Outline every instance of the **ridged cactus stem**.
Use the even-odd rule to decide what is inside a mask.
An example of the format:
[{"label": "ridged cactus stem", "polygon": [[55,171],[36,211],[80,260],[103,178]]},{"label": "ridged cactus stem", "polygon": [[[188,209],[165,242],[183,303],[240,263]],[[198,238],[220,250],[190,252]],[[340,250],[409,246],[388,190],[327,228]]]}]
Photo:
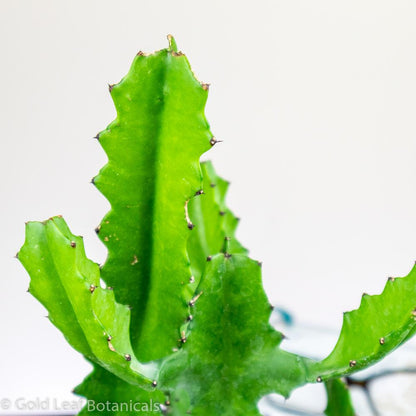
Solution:
[{"label": "ridged cactus stem", "polygon": [[[270,306],[262,286],[260,263],[251,259],[235,235],[238,220],[224,203],[228,184],[217,175],[211,163],[200,163],[201,155],[219,142],[211,133],[204,112],[209,86],[196,79],[185,56],[179,51],[173,36],[168,36],[170,46],[153,54],[138,53],[128,73],[120,82],[108,87],[117,111],[117,118],[96,137],[108,156],[108,162],[92,181],[110,203],[112,207],[95,231],[108,250],[106,262],[101,268],[86,257],[82,238],[71,233],[62,217],[54,217],[44,222],[29,222],[26,227],[26,241],[17,256],[31,276],[30,291],[48,310],[51,322],[60,329],[70,344],[94,365],[94,370],[75,391],[91,400],[144,403],[140,413],[148,416],[161,409],[171,416],[197,415],[258,416],[258,400],[269,392],[288,397],[292,390],[308,382],[324,382],[328,396],[327,416],[354,414],[348,392],[340,377],[368,367],[412,337],[416,331],[416,267],[405,278],[390,278],[382,294],[374,296],[364,295],[359,308],[345,314],[340,337],[332,353],[321,362],[284,351],[281,347],[284,336],[270,325]],[[81,414],[101,414],[85,407]],[[109,413],[122,416],[131,412],[115,410]]]}]

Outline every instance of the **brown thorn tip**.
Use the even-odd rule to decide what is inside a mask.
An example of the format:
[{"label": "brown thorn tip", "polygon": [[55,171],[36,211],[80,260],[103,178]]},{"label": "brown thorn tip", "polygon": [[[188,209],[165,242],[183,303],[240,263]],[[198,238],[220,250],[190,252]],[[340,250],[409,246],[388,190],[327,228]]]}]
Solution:
[{"label": "brown thorn tip", "polygon": [[384,345],[385,343],[385,338],[383,337],[379,339],[379,341],[380,345]]},{"label": "brown thorn tip", "polygon": [[111,93],[113,89],[115,84],[108,84],[109,92]]},{"label": "brown thorn tip", "polygon": [[95,230],[96,234],[99,234],[101,227],[100,225],[96,227]]},{"label": "brown thorn tip", "polygon": [[170,404],[171,404],[169,400],[166,400],[165,402],[165,406],[170,406]]},{"label": "brown thorn tip", "polygon": [[203,189],[198,190],[195,194],[197,196],[203,194],[204,194],[204,193]]},{"label": "brown thorn tip", "polygon": [[76,242],[75,241],[71,241],[70,244],[71,247],[74,248],[76,247]]},{"label": "brown thorn tip", "polygon": [[233,256],[229,253],[225,252],[224,255],[225,258],[228,259],[232,257]]},{"label": "brown thorn tip", "polygon": [[144,56],[144,52],[143,51],[139,51],[137,54],[137,56]]},{"label": "brown thorn tip", "polygon": [[155,387],[157,386],[157,382],[155,380],[152,382],[152,386]]},{"label": "brown thorn tip", "polygon": [[262,262],[261,261],[257,261],[258,266],[261,267],[262,267]]},{"label": "brown thorn tip", "polygon": [[188,229],[192,230],[194,227],[194,223],[193,225],[190,221],[187,225],[188,227]]},{"label": "brown thorn tip", "polygon": [[191,315],[190,314],[187,318],[187,321],[192,321],[193,320],[193,316]]},{"label": "brown thorn tip", "polygon": [[206,259],[207,261],[211,261],[212,260],[212,256],[208,256]]},{"label": "brown thorn tip", "polygon": [[319,376],[316,378],[316,382],[320,383],[324,380],[321,379],[323,378]]},{"label": "brown thorn tip", "polygon": [[222,211],[219,211],[219,215],[223,216],[227,213],[226,212]]},{"label": "brown thorn tip", "polygon": [[201,83],[202,88],[206,91],[208,91],[210,86],[210,84],[206,83]]},{"label": "brown thorn tip", "polygon": [[95,184],[95,177],[93,177],[90,182],[91,184]]},{"label": "brown thorn tip", "polygon": [[388,281],[394,282],[395,278],[393,277],[388,277]]},{"label": "brown thorn tip", "polygon": [[14,258],[19,259],[19,252],[17,252],[14,256]]},{"label": "brown thorn tip", "polygon": [[351,367],[355,367],[357,363],[355,360],[351,360],[349,363],[350,368]]},{"label": "brown thorn tip", "polygon": [[189,306],[193,307],[193,305],[194,307],[196,302],[203,293],[203,291],[201,291],[201,292],[194,296],[189,302]]},{"label": "brown thorn tip", "polygon": [[213,136],[210,140],[211,147],[212,145],[213,147],[216,143],[223,142],[222,140],[218,140],[214,137]]},{"label": "brown thorn tip", "polygon": [[92,294],[95,290],[96,288],[96,286],[95,285],[91,284],[89,289]]},{"label": "brown thorn tip", "polygon": [[112,340],[112,336],[110,335],[108,335],[107,340],[107,341],[111,341]]},{"label": "brown thorn tip", "polygon": [[131,361],[131,355],[129,354],[125,354],[124,356],[126,361]]},{"label": "brown thorn tip", "polygon": [[97,140],[99,140],[100,133],[97,133],[93,138]]}]

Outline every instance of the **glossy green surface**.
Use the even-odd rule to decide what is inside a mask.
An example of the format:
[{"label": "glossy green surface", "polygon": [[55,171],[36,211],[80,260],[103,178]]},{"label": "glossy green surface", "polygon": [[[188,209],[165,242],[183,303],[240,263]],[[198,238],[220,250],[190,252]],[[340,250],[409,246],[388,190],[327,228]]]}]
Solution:
[{"label": "glossy green surface", "polygon": [[225,203],[226,195],[229,183],[217,175],[211,162],[205,162],[201,164],[203,176],[203,193],[197,198],[192,199],[189,204],[189,216],[195,227],[188,241],[188,253],[191,263],[191,267],[192,273],[195,278],[195,283],[198,284],[206,265],[206,258],[211,255],[223,252],[226,246],[228,253],[247,253],[247,251],[238,241],[235,237],[235,233],[239,221]]},{"label": "glossy green surface", "polygon": [[71,234],[63,218],[55,217],[43,223],[30,221],[26,226],[26,240],[18,255],[19,259],[27,270],[31,277],[29,291],[48,309],[50,321],[61,331],[72,346],[90,360],[108,369],[125,381],[139,385],[147,389],[152,389],[151,383],[156,373],[154,365],[141,365],[134,356],[129,337],[130,311],[127,307],[116,302],[113,291],[100,288],[99,266],[86,258],[82,238]]},{"label": "glossy green surface", "polygon": [[389,278],[383,292],[379,295],[370,296],[364,293],[359,309],[344,313],[343,324],[338,342],[329,356],[322,361],[311,365],[309,381],[313,382],[318,376],[323,380],[353,373],[376,363],[407,340],[414,333],[416,326],[415,316],[416,296],[416,267],[413,267],[409,274],[402,278]]},{"label": "glossy green surface", "polygon": [[[285,396],[294,388],[306,382],[306,360],[278,349],[283,336],[269,325],[271,309],[261,283],[261,269],[258,263],[241,254],[235,254],[230,257],[225,254],[218,254],[208,262],[204,275],[196,292],[200,295],[194,306],[193,318],[190,324],[190,333],[182,349],[167,359],[161,370],[160,385],[162,389],[169,391],[173,414],[180,415],[185,410],[194,415],[258,415],[257,402],[264,395],[271,392],[277,392]],[[175,411],[178,406],[181,410]]]},{"label": "glossy green surface", "polygon": [[199,160],[201,154],[210,148],[212,135],[204,115],[207,92],[193,74],[186,58],[182,53],[176,51],[174,43],[170,37],[170,47],[150,55],[138,54],[134,60],[129,72],[120,83],[110,88],[117,112],[117,118],[97,136],[108,157],[108,162],[93,181],[111,204],[111,210],[105,217],[97,230],[100,238],[108,249],[108,257],[102,269],[102,277],[108,285],[112,286],[119,302],[132,307],[131,341],[137,356],[143,361],[158,359],[171,353],[180,336],[179,328],[188,314],[187,302],[182,293],[191,276],[190,264],[186,249],[189,236],[192,231],[186,217],[187,204],[202,187],[202,178]]},{"label": "glossy green surface", "polygon": [[325,387],[328,399],[328,403],[325,411],[325,415],[330,416],[355,416],[355,412],[352,404],[350,394],[348,388],[342,380],[338,379],[329,380],[325,383]]}]

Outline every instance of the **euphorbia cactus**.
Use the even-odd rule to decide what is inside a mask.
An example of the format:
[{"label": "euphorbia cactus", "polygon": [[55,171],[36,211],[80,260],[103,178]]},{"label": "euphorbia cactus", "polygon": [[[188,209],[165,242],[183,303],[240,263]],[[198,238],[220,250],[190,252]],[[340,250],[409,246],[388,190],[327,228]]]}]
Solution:
[{"label": "euphorbia cactus", "polygon": [[[210,163],[200,163],[200,156],[217,143],[203,114],[209,86],[196,80],[185,56],[179,51],[173,38],[169,36],[169,47],[153,54],[138,53],[127,76],[109,89],[117,110],[117,118],[96,137],[108,156],[108,162],[92,181],[111,203],[111,209],[95,231],[108,250],[108,258],[102,267],[86,258],[82,238],[72,234],[62,217],[54,217],[44,222],[28,222],[26,230],[26,240],[18,256],[31,277],[30,292],[48,309],[51,322],[60,329],[70,344],[93,364],[94,370],[74,392],[91,400],[81,413],[103,414],[90,403],[109,402],[105,413],[117,414],[165,412],[174,415],[258,415],[257,403],[262,396],[274,392],[287,397],[293,389],[309,382],[326,382],[329,401],[326,413],[330,415],[348,415],[353,413],[348,392],[339,378],[373,364],[412,336],[415,332],[416,270],[403,279],[390,279],[383,293],[377,296],[363,296],[360,309],[345,314],[340,338],[332,353],[321,362],[284,351],[280,346],[283,336],[269,325],[271,309],[262,287],[260,263],[249,258],[246,250],[234,237],[238,220],[224,204],[228,183],[219,177]],[[129,401],[130,407],[120,406]]]}]

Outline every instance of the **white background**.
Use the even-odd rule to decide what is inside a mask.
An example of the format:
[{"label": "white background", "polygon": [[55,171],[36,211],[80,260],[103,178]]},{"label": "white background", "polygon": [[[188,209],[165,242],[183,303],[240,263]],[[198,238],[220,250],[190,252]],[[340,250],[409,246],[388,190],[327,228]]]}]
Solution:
[{"label": "white background", "polygon": [[[167,46],[166,35],[172,33],[201,81],[212,83],[206,113],[216,138],[225,140],[206,156],[214,161],[217,171],[232,182],[228,200],[232,209],[242,218],[238,236],[251,250],[252,256],[263,261],[264,286],[272,303],[291,309],[299,321],[339,328],[343,311],[358,307],[362,292],[380,293],[388,275],[407,275],[416,257],[416,54],[416,3],[412,1],[259,0],[255,1],[58,1],[0,0],[0,193],[0,260],[1,264],[0,295],[0,396],[65,397],[88,371],[88,365],[68,346],[62,336],[43,316],[47,313],[26,291],[29,277],[13,256],[24,241],[24,220],[42,220],[56,214],[64,215],[74,233],[84,235],[88,256],[101,263],[107,253],[92,231],[108,209],[108,203],[89,182],[106,160],[99,144],[91,138],[116,116],[106,84],[117,82],[125,75],[135,54],[140,50],[150,52]],[[332,345],[322,345],[322,355],[328,352]]]}]

